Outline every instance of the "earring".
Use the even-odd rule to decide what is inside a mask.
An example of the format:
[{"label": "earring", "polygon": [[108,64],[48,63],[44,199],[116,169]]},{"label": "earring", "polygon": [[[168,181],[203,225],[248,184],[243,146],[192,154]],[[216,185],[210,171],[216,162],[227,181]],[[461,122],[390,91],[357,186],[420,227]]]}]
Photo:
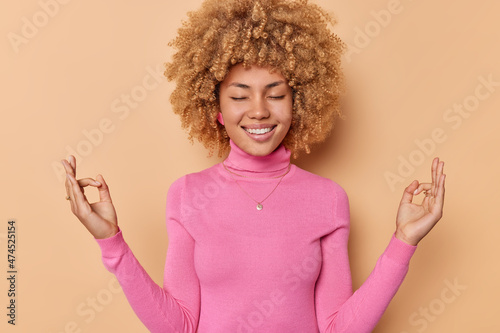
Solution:
[{"label": "earring", "polygon": [[224,125],[224,121],[222,115],[222,114],[220,111],[217,116],[217,119],[221,125]]}]

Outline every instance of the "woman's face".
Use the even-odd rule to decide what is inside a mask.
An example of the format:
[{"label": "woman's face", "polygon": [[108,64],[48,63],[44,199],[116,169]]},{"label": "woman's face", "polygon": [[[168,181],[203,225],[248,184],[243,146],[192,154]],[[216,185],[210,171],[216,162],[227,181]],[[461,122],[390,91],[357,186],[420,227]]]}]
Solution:
[{"label": "woman's face", "polygon": [[238,147],[249,154],[256,156],[265,156],[274,151],[280,144],[286,135],[290,127],[292,118],[292,91],[286,79],[278,72],[270,73],[267,67],[252,66],[246,70],[240,63],[232,67],[220,86],[219,97],[220,108],[225,128],[228,135]]}]

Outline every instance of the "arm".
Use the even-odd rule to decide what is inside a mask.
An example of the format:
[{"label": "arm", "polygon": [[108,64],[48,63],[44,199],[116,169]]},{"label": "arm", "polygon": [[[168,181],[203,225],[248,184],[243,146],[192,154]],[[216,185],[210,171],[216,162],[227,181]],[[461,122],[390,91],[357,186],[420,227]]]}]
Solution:
[{"label": "arm", "polygon": [[321,242],[323,261],[321,272],[317,282],[315,295],[318,323],[321,332],[353,332],[360,333],[372,331],[380,319],[402,282],[408,270],[409,261],[416,248],[397,239],[393,235],[385,251],[379,258],[373,271],[361,287],[353,293],[347,246],[349,234],[349,205],[347,195],[339,185],[334,191],[336,195],[334,212],[336,228],[333,232],[322,238]]},{"label": "arm", "polygon": [[167,229],[170,238],[165,266],[163,288],[154,282],[137,260],[123,238],[121,229],[114,237],[96,240],[102,250],[102,260],[105,266],[111,273],[115,274],[131,306],[138,317],[151,332],[196,332],[199,312],[199,285],[193,265],[193,257],[194,241],[180,223],[181,189],[177,180],[171,187],[167,196]]},{"label": "arm", "polygon": [[[344,190],[338,184],[334,189],[335,197],[333,213],[336,229],[322,239],[323,264],[316,288],[316,301],[318,322],[321,332],[371,332],[378,322],[397,291],[407,273],[410,260],[420,240],[432,229],[442,216],[442,211],[444,200],[444,186],[445,176],[443,172],[444,163],[435,158],[431,166],[432,183],[420,183],[415,180],[405,189],[398,211],[396,219],[396,230],[384,252],[379,258],[372,272],[364,283],[356,292],[352,293],[352,288],[347,248],[350,220],[348,199]],[[417,194],[423,190],[427,193],[420,205],[412,203],[413,196]]]},{"label": "arm", "polygon": [[[98,175],[96,180],[89,178],[76,179],[76,160],[71,154],[68,160],[61,161],[66,170],[67,178],[65,184],[72,211],[92,235],[100,247],[102,254],[102,260],[106,268],[116,276],[131,306],[139,318],[151,332],[194,332],[197,326],[199,313],[199,285],[193,263],[194,241],[181,224],[183,177],[171,185],[167,197],[167,228],[170,240],[165,267],[163,289],[153,281],[134,256],[128,245],[124,240],[122,232],[118,226],[117,215],[112,202],[108,186],[102,175]],[[100,201],[89,203],[84,193],[84,187],[89,186],[98,187]]]}]

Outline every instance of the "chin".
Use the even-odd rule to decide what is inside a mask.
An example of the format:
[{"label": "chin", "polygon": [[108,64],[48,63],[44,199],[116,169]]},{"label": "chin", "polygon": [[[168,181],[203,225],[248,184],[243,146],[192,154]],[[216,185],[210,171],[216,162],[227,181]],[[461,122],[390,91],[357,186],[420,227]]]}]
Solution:
[{"label": "chin", "polygon": [[255,156],[265,156],[270,154],[272,152],[270,151],[265,151],[259,150],[255,152],[248,152],[250,155]]},{"label": "chin", "polygon": [[279,145],[280,144],[276,145],[271,145],[273,146],[268,145],[255,147],[248,147],[248,149],[243,149],[249,154],[255,156],[265,156],[270,154],[275,150],[276,150]]}]

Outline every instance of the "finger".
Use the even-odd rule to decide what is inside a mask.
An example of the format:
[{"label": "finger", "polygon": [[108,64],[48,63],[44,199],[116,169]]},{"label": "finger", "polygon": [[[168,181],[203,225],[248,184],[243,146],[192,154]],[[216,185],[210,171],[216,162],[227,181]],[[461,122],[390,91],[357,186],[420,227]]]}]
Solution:
[{"label": "finger", "polygon": [[84,178],[77,180],[80,187],[93,186],[97,187],[101,185],[101,183],[91,178]]},{"label": "finger", "polygon": [[77,180],[82,192],[84,195],[85,191],[84,187],[88,186],[90,186],[88,185],[97,187],[101,185],[100,183],[95,180],[91,178],[84,178]]},{"label": "finger", "polygon": [[60,161],[63,163],[66,173],[75,176],[75,173],[71,164],[66,160],[64,159]]},{"label": "finger", "polygon": [[439,208],[441,211],[442,209],[444,204],[445,184],[445,180],[446,176],[447,175],[443,174],[440,176],[438,189],[435,202]]},{"label": "finger", "polygon": [[102,185],[98,187],[100,201],[111,202],[112,202],[108,186],[102,175],[98,174],[96,178],[101,184]]},{"label": "finger", "polygon": [[434,158],[431,164],[431,184],[432,184],[431,188],[430,193],[434,193],[433,192],[436,182],[436,177],[437,163],[438,157]]},{"label": "finger", "polygon": [[406,187],[403,193],[403,195],[401,200],[401,204],[406,203],[411,203],[413,198],[413,194],[417,188],[419,184],[417,180],[414,180],[410,185]]},{"label": "finger", "polygon": [[72,211],[74,212],[75,207],[74,202],[74,196],[71,184],[71,180],[69,178],[70,176],[67,172],[66,177],[66,189],[67,195],[69,198],[70,203]]},{"label": "finger", "polygon": [[416,195],[417,195],[423,191],[429,191],[431,189],[432,185],[431,183],[420,183],[419,185],[413,194]]},{"label": "finger", "polygon": [[76,158],[72,155],[70,155],[68,159],[71,166],[73,170],[73,174],[75,177],[76,179]]},{"label": "finger", "polygon": [[434,189],[433,194],[436,198],[437,197],[439,188],[439,184],[441,177],[441,176],[443,173],[444,166],[444,162],[442,161],[438,164],[437,168],[436,181],[436,185]]},{"label": "finger", "polygon": [[436,182],[436,175],[438,160],[437,156],[436,158],[433,159],[431,166],[431,180],[432,184],[435,184]]},{"label": "finger", "polygon": [[71,200],[74,204],[74,211],[75,215],[80,216],[90,209],[89,205],[82,191],[82,189],[75,178],[74,179],[73,175],[68,174],[68,178],[70,182],[71,186],[70,185],[72,196],[70,195]]},{"label": "finger", "polygon": [[[62,162],[64,169],[65,167],[66,174],[68,174],[72,171],[70,171],[71,168],[68,162],[64,159],[60,161]],[[70,183],[68,177],[66,177],[65,184],[66,191],[67,195],[71,197],[70,194],[71,189],[70,188]]]}]

